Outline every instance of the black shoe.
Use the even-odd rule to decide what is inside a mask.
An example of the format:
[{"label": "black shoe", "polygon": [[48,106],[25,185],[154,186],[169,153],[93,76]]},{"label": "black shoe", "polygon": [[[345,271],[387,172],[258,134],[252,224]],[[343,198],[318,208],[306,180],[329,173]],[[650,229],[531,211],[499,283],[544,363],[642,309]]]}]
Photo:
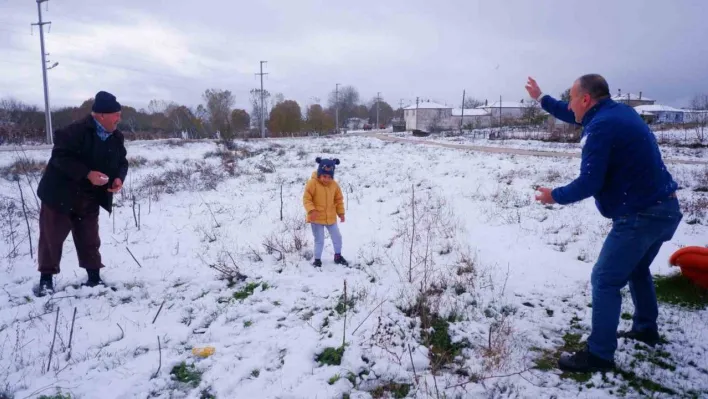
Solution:
[{"label": "black shoe", "polygon": [[312,265],[315,267],[321,267],[322,265],[322,263],[320,259],[315,259]]},{"label": "black shoe", "polygon": [[569,372],[601,372],[614,370],[615,366],[614,361],[605,360],[594,355],[586,348],[571,355],[565,354],[562,355],[558,362],[559,369]]},{"label": "black shoe", "polygon": [[54,293],[53,276],[52,274],[48,274],[42,273],[40,279],[40,281],[37,293],[37,297],[42,297],[46,295],[51,295]]},{"label": "black shoe", "polygon": [[105,286],[105,284],[102,280],[100,276],[100,272],[99,269],[91,270],[87,270],[88,278],[87,282],[82,285],[89,287],[104,286]]},{"label": "black shoe", "polygon": [[349,265],[346,259],[344,258],[339,254],[335,254],[334,261],[335,264],[338,264],[342,265],[347,266]]},{"label": "black shoe", "polygon": [[652,347],[656,346],[658,344],[663,342],[658,332],[654,330],[637,331],[635,330],[629,330],[627,331],[619,332],[617,335],[618,338],[625,338],[634,340],[642,342]]}]

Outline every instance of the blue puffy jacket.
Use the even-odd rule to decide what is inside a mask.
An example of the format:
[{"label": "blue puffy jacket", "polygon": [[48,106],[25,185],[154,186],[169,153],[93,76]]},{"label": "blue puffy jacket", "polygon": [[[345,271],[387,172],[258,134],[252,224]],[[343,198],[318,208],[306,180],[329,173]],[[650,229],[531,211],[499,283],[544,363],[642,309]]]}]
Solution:
[{"label": "blue puffy jacket", "polygon": [[[614,218],[638,212],[662,200],[667,199],[675,193],[677,185],[665,166],[654,134],[633,108],[605,98],[588,111],[582,121],[583,131],[581,143],[584,143],[579,176],[568,185],[554,189],[552,193],[553,199],[560,204],[569,204],[593,196],[600,213],[607,218]],[[575,124],[574,114],[568,107],[568,103],[545,95],[541,100],[542,108],[562,121]]]}]

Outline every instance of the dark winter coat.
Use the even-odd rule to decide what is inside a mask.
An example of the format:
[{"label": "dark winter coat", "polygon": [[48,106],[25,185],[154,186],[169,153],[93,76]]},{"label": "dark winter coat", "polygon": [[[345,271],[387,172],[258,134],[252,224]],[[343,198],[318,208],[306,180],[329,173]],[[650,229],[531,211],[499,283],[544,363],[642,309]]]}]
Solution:
[{"label": "dark winter coat", "polygon": [[[583,127],[581,168],[579,177],[566,186],[557,188],[552,191],[553,199],[560,204],[568,204],[594,196],[598,208],[602,215],[608,218],[613,218],[637,213],[661,201],[666,200],[676,192],[678,186],[665,166],[654,134],[633,108],[609,99],[600,101],[584,115],[582,122]],[[551,96],[545,95],[541,101],[542,108],[556,117],[569,123],[575,123],[574,113],[568,109],[568,102],[554,100]]]},{"label": "dark winter coat", "polygon": [[[96,133],[96,120],[90,115],[85,118],[66,127],[55,131],[54,136],[54,144],[51,156],[38,187],[38,195],[42,202],[56,210],[65,213],[71,212],[79,195],[87,195],[96,200],[99,205],[109,212],[112,210],[113,194],[107,191],[111,186],[115,178],[120,178],[124,183],[128,170],[127,154],[124,143],[124,137],[120,131],[116,130],[103,142]],[[94,186],[87,178],[90,171],[100,171],[109,177],[108,183],[103,186]]]}]

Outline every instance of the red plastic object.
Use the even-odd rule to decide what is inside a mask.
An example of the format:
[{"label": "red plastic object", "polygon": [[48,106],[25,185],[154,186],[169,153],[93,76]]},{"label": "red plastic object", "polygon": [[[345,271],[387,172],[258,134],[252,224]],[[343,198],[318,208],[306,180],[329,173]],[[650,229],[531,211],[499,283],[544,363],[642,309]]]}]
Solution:
[{"label": "red plastic object", "polygon": [[708,289],[708,248],[695,246],[681,248],[671,256],[669,262],[671,265],[680,267],[682,274],[703,288]]}]

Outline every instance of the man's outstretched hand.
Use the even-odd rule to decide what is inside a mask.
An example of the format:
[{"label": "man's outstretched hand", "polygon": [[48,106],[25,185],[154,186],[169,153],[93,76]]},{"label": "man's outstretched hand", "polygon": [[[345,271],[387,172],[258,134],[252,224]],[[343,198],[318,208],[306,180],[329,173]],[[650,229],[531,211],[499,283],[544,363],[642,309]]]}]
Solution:
[{"label": "man's outstretched hand", "polygon": [[525,87],[530,97],[534,99],[534,100],[538,100],[542,92],[536,81],[531,77],[528,77],[528,81]]},{"label": "man's outstretched hand", "polygon": [[107,190],[109,192],[113,193],[117,193],[122,189],[123,183],[121,179],[120,178],[116,178],[113,182],[112,187]]},{"label": "man's outstretched hand", "polygon": [[535,197],[535,199],[545,205],[549,204],[553,204],[557,202],[552,198],[552,189],[544,187],[540,187],[536,189],[537,193]]}]

